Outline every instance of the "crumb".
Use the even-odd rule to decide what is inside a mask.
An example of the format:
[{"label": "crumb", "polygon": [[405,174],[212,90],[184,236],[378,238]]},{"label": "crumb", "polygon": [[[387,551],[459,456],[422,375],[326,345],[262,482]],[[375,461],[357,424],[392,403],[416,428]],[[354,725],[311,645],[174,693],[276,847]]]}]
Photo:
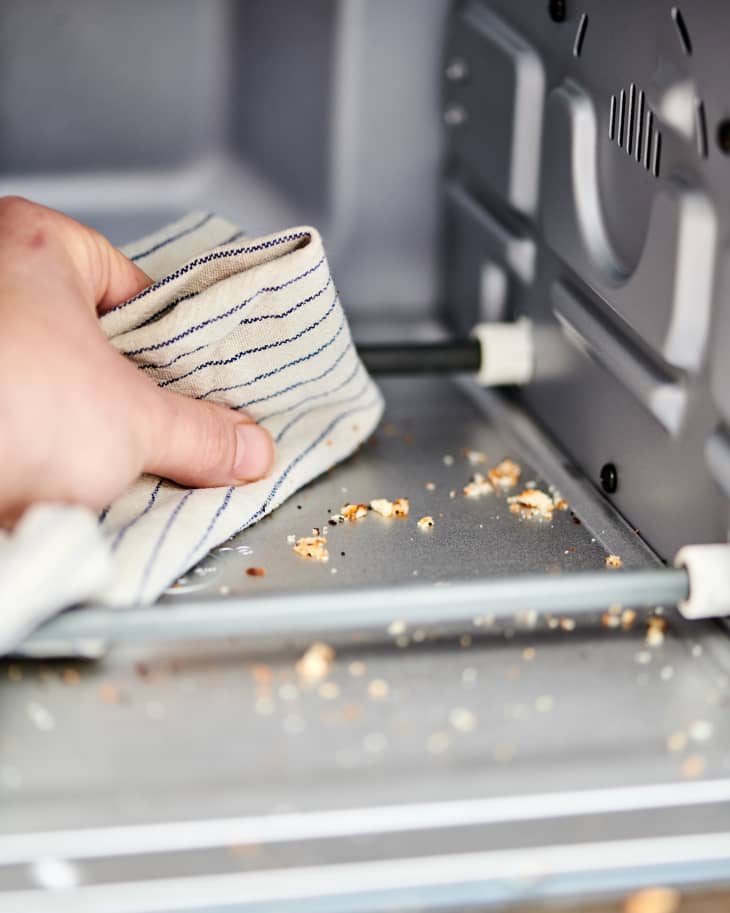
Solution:
[{"label": "crumb", "polygon": [[450,499],[454,499],[455,498],[457,493],[456,490],[451,490],[449,493],[449,497]]},{"label": "crumb", "polygon": [[111,704],[117,704],[120,700],[120,692],[116,685],[110,682],[103,682],[99,687],[99,697],[104,703]]},{"label": "crumb", "polygon": [[490,493],[494,490],[492,486],[481,473],[475,473],[469,483],[463,487],[463,492],[466,497],[476,498]]},{"label": "crumb", "polygon": [[394,512],[394,503],[387,499],[383,498],[371,500],[370,506],[375,512],[384,517],[389,518],[393,516]]},{"label": "crumb", "polygon": [[670,734],[666,742],[668,751],[674,753],[681,752],[686,748],[688,739],[685,732],[679,730]]},{"label": "crumb", "polygon": [[508,498],[511,512],[520,514],[526,518],[538,517],[550,520],[553,516],[554,504],[551,498],[539,489],[527,488],[518,495]]},{"label": "crumb", "polygon": [[641,889],[631,894],[626,898],[623,908],[623,913],[677,913],[680,907],[681,899],[680,893],[676,889],[665,887],[651,887]]},{"label": "crumb", "polygon": [[253,677],[257,684],[264,686],[270,685],[273,680],[273,674],[271,668],[265,665],[254,665],[251,671]]},{"label": "crumb", "polygon": [[610,613],[611,612],[605,612],[601,617],[601,621],[603,626],[607,628],[615,629],[621,627],[621,621],[620,617]]},{"label": "crumb", "polygon": [[346,519],[353,521],[367,516],[368,508],[366,504],[350,504],[348,503],[342,508],[341,513]]},{"label": "crumb", "polygon": [[560,628],[565,631],[572,631],[576,628],[576,623],[573,618],[564,617],[560,619]]},{"label": "crumb", "polygon": [[532,647],[528,647],[523,650],[522,657],[525,662],[530,662],[534,660],[536,655],[536,650]]},{"label": "crumb", "polygon": [[464,451],[464,455],[471,465],[479,465],[487,463],[487,456],[483,452],[466,448]]},{"label": "crumb", "polygon": [[265,576],[266,572],[264,568],[260,567],[250,567],[246,569],[246,575],[254,577],[261,577]]},{"label": "crumb", "polygon": [[394,513],[396,517],[404,517],[408,516],[410,507],[408,498],[397,498],[394,503]]},{"label": "crumb", "polygon": [[336,525],[344,523],[346,518],[342,513],[338,513],[332,515],[328,521],[329,525]]},{"label": "crumb", "polygon": [[367,669],[366,663],[360,660],[353,660],[348,666],[348,670],[349,674],[353,677],[362,677],[365,673]]},{"label": "crumb", "polygon": [[331,646],[320,642],[312,644],[295,665],[298,675],[307,682],[315,682],[324,678],[328,675],[334,659],[335,651]]},{"label": "crumb", "polygon": [[609,554],[605,560],[605,567],[612,569],[617,569],[623,567],[623,562],[620,556],[613,554]]},{"label": "crumb", "polygon": [[219,594],[219,595],[226,596],[230,594],[231,592],[231,588],[227,585],[221,585],[218,590]]},{"label": "crumb", "polygon": [[294,547],[294,552],[302,557],[308,558],[324,562],[328,561],[329,555],[326,546],[326,539],[322,537],[303,537],[296,540]]},{"label": "crumb", "polygon": [[297,537],[293,534],[289,534],[287,537],[287,543],[292,545],[295,544]]},{"label": "crumb", "polygon": [[449,721],[453,728],[460,732],[471,732],[476,728],[477,722],[476,717],[472,711],[466,708],[458,707],[452,710],[449,715]]},{"label": "crumb", "polygon": [[339,686],[334,682],[330,681],[326,681],[319,685],[318,692],[321,698],[325,700],[334,700],[338,698],[340,693]]},{"label": "crumb", "polygon": [[388,634],[392,636],[396,636],[404,634],[406,630],[406,623],[401,620],[396,620],[389,625],[387,629]]},{"label": "crumb", "polygon": [[449,466],[453,466],[455,461],[453,456],[449,454],[447,454],[443,456],[443,461],[444,465]]},{"label": "crumb", "polygon": [[425,485],[426,490],[431,491],[431,492],[435,490],[436,486],[434,482],[427,482]]},{"label": "crumb", "polygon": [[625,609],[621,614],[621,625],[624,630],[629,630],[633,625],[636,619],[636,612],[631,609]]},{"label": "crumb", "polygon": [[77,685],[80,681],[80,674],[76,669],[72,668],[65,668],[62,673],[62,679],[66,685]]},{"label": "crumb", "polygon": [[667,628],[667,623],[665,619],[661,617],[654,616],[647,621],[647,628],[645,640],[648,646],[658,646],[662,644],[664,640],[665,632]]},{"label": "crumb", "polygon": [[22,680],[23,676],[23,671],[21,667],[14,664],[12,664],[7,667],[7,676],[9,680],[16,682]]},{"label": "crumb", "polygon": [[472,637],[468,634],[464,634],[459,638],[459,643],[462,648],[469,648],[472,644]]},{"label": "crumb", "polygon": [[388,683],[382,679],[374,679],[368,683],[368,695],[374,700],[381,700],[387,697],[389,690]]},{"label": "crumb", "polygon": [[565,499],[561,497],[557,497],[554,502],[555,509],[562,511],[566,511],[569,507],[568,503]]},{"label": "crumb", "polygon": [[703,756],[698,754],[694,754],[687,757],[682,765],[681,770],[682,776],[686,779],[694,779],[701,776],[704,772],[705,768],[705,760]]},{"label": "crumb", "polygon": [[488,471],[488,476],[490,480],[495,487],[508,488],[514,487],[519,480],[522,471],[520,466],[510,459],[506,459]]},{"label": "crumb", "polygon": [[702,742],[707,741],[712,738],[714,731],[714,726],[710,721],[704,720],[696,720],[690,724],[688,732],[691,739],[696,742]]},{"label": "crumb", "polygon": [[417,525],[420,529],[425,530],[434,528],[434,522],[432,516],[424,516],[417,521]]}]

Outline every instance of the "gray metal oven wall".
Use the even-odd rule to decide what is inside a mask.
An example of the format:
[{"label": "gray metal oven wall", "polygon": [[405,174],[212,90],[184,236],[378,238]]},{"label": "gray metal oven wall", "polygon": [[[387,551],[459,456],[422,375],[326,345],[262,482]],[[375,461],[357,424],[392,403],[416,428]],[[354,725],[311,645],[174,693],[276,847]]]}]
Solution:
[{"label": "gray metal oven wall", "polygon": [[216,210],[257,233],[305,222],[321,228],[343,300],[353,316],[401,315],[404,319],[432,317],[435,309],[437,193],[441,129],[439,104],[440,62],[447,0],[123,0],[4,0],[0,5],[0,193],[21,193],[71,212],[99,227],[119,243],[129,241],[192,208]]},{"label": "gray metal oven wall", "polygon": [[568,0],[549,3],[530,0],[464,0],[453,5],[448,27],[442,97],[448,141],[444,196],[445,296],[457,309],[457,323],[465,330],[480,316],[492,319],[525,312],[537,322],[537,378],[520,398],[583,471],[598,483],[603,464],[615,463],[619,486],[611,500],[666,559],[683,543],[727,538],[730,471],[730,93],[726,67],[730,39],[730,5],[724,0],[685,0],[677,6],[663,0]]}]

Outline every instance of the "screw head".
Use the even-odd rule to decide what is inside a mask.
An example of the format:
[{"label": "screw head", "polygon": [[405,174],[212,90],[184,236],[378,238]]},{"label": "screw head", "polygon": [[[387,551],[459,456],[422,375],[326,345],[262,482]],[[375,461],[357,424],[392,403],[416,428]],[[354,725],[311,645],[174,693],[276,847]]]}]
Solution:
[{"label": "screw head", "polygon": [[614,463],[610,462],[604,464],[600,471],[600,480],[602,488],[607,494],[611,494],[615,493],[618,487],[618,474],[617,469]]},{"label": "screw head", "polygon": [[548,7],[548,12],[552,20],[557,23],[565,21],[567,13],[566,6],[566,0],[549,0]]},{"label": "screw head", "polygon": [[717,142],[720,149],[726,155],[730,154],[730,118],[727,118],[719,123],[717,130]]}]

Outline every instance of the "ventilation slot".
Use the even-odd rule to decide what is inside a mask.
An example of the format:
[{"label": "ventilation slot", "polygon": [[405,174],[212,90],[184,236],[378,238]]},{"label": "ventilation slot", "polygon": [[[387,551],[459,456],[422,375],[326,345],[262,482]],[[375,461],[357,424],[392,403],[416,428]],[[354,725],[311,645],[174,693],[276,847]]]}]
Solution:
[{"label": "ventilation slot", "polygon": [[583,43],[588,23],[588,17],[586,13],[582,13],[575,35],[573,50],[573,55],[578,58],[581,55]]},{"label": "ventilation slot", "polygon": [[692,54],[692,49],[691,40],[682,14],[678,7],[672,7],[671,11],[671,15],[675,25],[683,52],[688,56]]},{"label": "ventilation slot", "polygon": [[[656,177],[659,176],[661,153],[661,136],[654,128],[654,116],[647,103],[645,92],[632,83],[627,90],[623,89],[616,95],[611,96],[609,105],[608,132],[609,141],[614,142],[639,164]],[[704,125],[704,107],[696,116],[701,117]],[[706,146],[706,128],[703,133]]]}]

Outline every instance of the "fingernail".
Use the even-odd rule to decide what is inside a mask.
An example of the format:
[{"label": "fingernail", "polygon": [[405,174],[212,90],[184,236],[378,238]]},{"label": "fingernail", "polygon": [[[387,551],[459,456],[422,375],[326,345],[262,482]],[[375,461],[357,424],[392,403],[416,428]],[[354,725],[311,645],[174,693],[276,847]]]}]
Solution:
[{"label": "fingernail", "polygon": [[253,481],[264,476],[270,467],[273,459],[274,446],[270,436],[265,430],[254,424],[240,424],[236,430],[237,439],[234,472],[237,479],[243,482]]}]

